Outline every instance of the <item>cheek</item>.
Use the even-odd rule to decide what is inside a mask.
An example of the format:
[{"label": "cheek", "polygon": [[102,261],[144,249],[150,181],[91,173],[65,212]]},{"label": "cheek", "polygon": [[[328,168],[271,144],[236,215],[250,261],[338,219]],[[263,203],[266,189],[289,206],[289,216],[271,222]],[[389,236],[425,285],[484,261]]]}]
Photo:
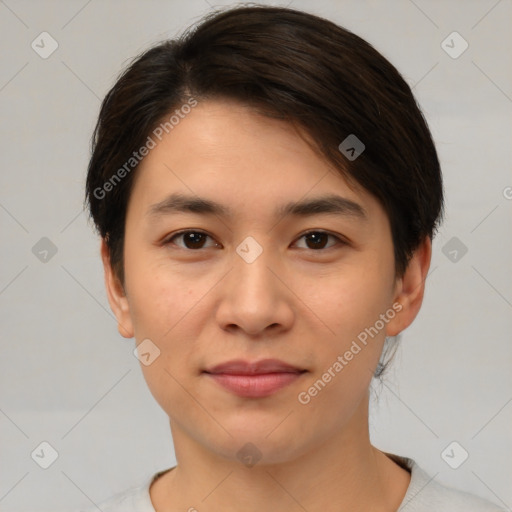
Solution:
[{"label": "cheek", "polygon": [[325,279],[324,287],[318,287],[309,297],[308,304],[325,325],[315,347],[313,358],[316,362],[314,372],[301,389],[297,401],[302,411],[316,430],[321,431],[332,429],[347,421],[358,407],[367,390],[380,357],[385,339],[385,324],[381,316],[390,308],[391,288],[384,272],[369,272],[366,266],[366,271],[361,273],[354,269],[347,275],[331,276]]},{"label": "cheek", "polygon": [[355,338],[362,332],[375,324],[391,305],[393,289],[392,280],[388,277],[393,274],[391,268],[384,268],[378,263],[373,266],[369,265],[353,266],[348,269],[344,269],[322,276],[307,293],[307,304],[317,315],[325,327],[324,331],[327,339],[334,340],[334,344],[341,348]]},{"label": "cheek", "polygon": [[125,262],[130,310],[136,340],[138,344],[147,339],[151,340],[161,352],[150,366],[141,365],[147,382],[155,397],[163,390],[174,395],[173,375],[180,383],[193,376],[198,367],[191,366],[200,350],[201,332],[211,316],[211,310],[208,310],[208,294],[217,283],[222,276],[222,272],[204,272],[199,268],[181,268],[170,266],[169,262],[161,258],[155,259],[141,252],[133,251]]},{"label": "cheek", "polygon": [[[320,320],[318,324],[321,330],[312,360],[316,360],[315,373],[310,380],[311,386],[320,379],[317,388],[321,390],[322,399],[315,401],[317,407],[333,401],[340,405],[345,404],[349,409],[367,388],[381,355],[386,333],[387,324],[396,313],[391,308],[393,293],[393,267],[391,261],[372,259],[372,263],[360,261],[361,265],[354,265],[321,277],[307,296],[307,304]],[[391,310],[392,315],[385,315]],[[312,389],[313,396],[317,390]]]},{"label": "cheek", "polygon": [[155,258],[150,252],[138,251],[132,251],[126,259],[127,286],[130,298],[130,311],[134,325],[136,339],[142,339],[146,337],[153,337],[165,344],[179,330],[182,324],[186,324],[189,320],[189,315],[197,306],[200,300],[214,284],[213,276],[204,276],[200,279],[200,272],[191,275],[190,270],[181,271],[179,267],[172,267],[164,257]]},{"label": "cheek", "polygon": [[167,275],[156,267],[140,274],[139,278],[132,280],[132,301],[130,306],[137,343],[149,338],[157,347],[158,355],[150,365],[141,364],[141,368],[148,387],[155,399],[169,415],[175,415],[190,407],[190,397],[185,390],[190,388],[198,367],[192,366],[199,347],[199,342],[204,321],[204,304],[200,299],[207,291],[207,281],[198,282],[197,287],[191,287],[191,283],[179,274]]}]

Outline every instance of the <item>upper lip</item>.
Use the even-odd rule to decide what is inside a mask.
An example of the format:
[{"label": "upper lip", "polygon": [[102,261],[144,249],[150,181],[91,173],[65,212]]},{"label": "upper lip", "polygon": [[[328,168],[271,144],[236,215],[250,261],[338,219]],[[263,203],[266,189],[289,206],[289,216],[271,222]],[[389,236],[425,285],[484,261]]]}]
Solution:
[{"label": "upper lip", "polygon": [[209,368],[208,368],[205,373],[218,374],[249,375],[253,375],[273,373],[299,373],[305,371],[305,370],[289,364],[277,359],[264,359],[251,362],[239,359],[238,359],[225,362]]}]

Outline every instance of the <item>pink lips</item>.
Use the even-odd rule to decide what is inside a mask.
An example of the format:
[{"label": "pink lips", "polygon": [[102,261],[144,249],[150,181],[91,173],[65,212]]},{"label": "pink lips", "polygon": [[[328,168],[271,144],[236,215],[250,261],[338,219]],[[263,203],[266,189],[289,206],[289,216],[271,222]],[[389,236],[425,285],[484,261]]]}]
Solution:
[{"label": "pink lips", "polygon": [[241,397],[254,398],[259,398],[269,396],[288,385],[300,377],[306,370],[295,367],[276,359],[265,359],[251,363],[241,360],[234,360],[223,363],[208,369],[205,373],[219,384],[225,388]]}]

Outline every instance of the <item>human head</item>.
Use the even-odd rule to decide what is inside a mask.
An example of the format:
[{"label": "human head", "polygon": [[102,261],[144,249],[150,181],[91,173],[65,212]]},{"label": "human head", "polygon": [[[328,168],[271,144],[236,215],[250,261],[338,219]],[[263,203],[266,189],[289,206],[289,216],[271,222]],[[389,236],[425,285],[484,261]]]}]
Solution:
[{"label": "human head", "polygon": [[[87,182],[90,211],[104,241],[102,248],[109,299],[124,336],[152,340],[162,355],[142,370],[156,400],[187,436],[225,456],[245,436],[255,440],[276,461],[289,460],[351,422],[354,433],[363,414],[360,404],[381,353],[385,333],[392,337],[410,323],[421,305],[423,283],[430,258],[430,242],[442,208],[442,188],[439,164],[429,131],[410,90],[395,68],[365,41],[326,20],[294,10],[268,7],[245,7],[214,14],[180,40],[162,43],[136,59],[107,95],[101,108]],[[239,404],[204,383],[204,368],[226,357],[279,357],[307,368],[305,380],[321,375],[364,329],[381,322],[382,326],[366,349],[354,348],[356,356],[334,383],[290,420],[293,437],[283,430],[268,440],[258,437],[290,403],[282,397],[259,409],[255,401],[243,403],[247,415],[237,413]],[[289,217],[274,232],[268,217],[286,194],[295,202],[315,187],[325,193],[332,189],[363,204],[371,222],[344,224],[357,241],[347,246],[338,262],[312,265],[284,251],[289,238],[300,230]],[[166,247],[171,225],[188,224],[188,220],[149,223],[146,213],[175,189],[186,192],[209,195],[241,214],[228,225],[193,216],[231,250],[205,252],[196,258]],[[191,406],[190,395],[212,407],[234,436],[235,444],[201,423],[201,412]],[[247,236],[253,236],[265,246],[259,259],[247,265],[231,249]],[[339,149],[340,143],[353,134],[366,146],[358,158],[351,159]],[[399,316],[392,307],[402,281],[406,282],[404,295],[410,303]],[[390,311],[386,323],[378,317]],[[297,447],[288,443],[296,435]]]}]

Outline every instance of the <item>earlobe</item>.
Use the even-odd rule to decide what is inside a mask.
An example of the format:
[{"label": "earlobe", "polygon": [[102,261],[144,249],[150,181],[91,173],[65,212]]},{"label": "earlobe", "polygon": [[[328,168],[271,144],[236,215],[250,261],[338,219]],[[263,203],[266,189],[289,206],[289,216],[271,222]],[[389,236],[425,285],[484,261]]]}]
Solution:
[{"label": "earlobe", "polygon": [[130,338],[134,337],[134,333],[133,328],[128,300],[124,289],[118,278],[113,271],[110,259],[110,251],[104,239],[101,240],[101,254],[104,270],[104,275],[106,291],[109,303],[118,323],[118,330],[121,335],[126,338]]},{"label": "earlobe", "polygon": [[387,336],[395,336],[409,326],[415,318],[420,310],[423,299],[425,287],[425,282],[430,265],[432,249],[431,243],[431,239],[427,236],[413,254],[402,277],[397,280],[394,304],[400,304],[401,308],[399,312],[387,325],[386,332]]}]

